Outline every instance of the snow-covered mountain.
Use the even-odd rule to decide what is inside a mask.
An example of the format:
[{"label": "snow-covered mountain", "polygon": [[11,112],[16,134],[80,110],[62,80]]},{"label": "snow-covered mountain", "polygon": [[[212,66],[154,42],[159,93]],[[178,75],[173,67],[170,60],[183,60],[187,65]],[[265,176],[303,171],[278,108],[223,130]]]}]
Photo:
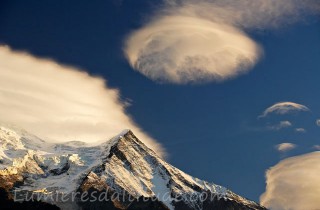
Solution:
[{"label": "snow-covered mountain", "polygon": [[[19,201],[39,200],[44,203],[48,203],[63,209],[162,209],[190,210],[213,209],[229,210],[265,209],[258,204],[235,194],[226,188],[191,177],[163,160],[153,151],[145,146],[131,131],[127,130],[98,146],[91,146],[76,141],[59,144],[48,143],[24,131],[17,129],[2,127],[0,129],[0,188],[5,191],[7,198]],[[15,205],[6,201],[5,205],[11,208]]]}]

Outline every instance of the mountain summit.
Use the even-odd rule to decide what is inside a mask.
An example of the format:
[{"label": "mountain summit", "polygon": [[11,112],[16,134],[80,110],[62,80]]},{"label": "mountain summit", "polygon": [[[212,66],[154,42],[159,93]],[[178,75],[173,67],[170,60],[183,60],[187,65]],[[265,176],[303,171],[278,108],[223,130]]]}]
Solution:
[{"label": "mountain summit", "polygon": [[61,144],[54,144],[48,143],[26,132],[8,128],[0,127],[0,180],[1,206],[8,209],[18,209],[22,201],[25,209],[44,209],[63,209],[70,210],[77,209],[144,210],[156,209],[161,210],[205,210],[209,209],[226,210],[265,210],[265,208],[236,194],[225,188],[190,176],[169,164],[158,156],[155,152],[144,145],[130,130],[126,130],[117,136],[98,146],[89,146],[84,143],[75,141]]}]

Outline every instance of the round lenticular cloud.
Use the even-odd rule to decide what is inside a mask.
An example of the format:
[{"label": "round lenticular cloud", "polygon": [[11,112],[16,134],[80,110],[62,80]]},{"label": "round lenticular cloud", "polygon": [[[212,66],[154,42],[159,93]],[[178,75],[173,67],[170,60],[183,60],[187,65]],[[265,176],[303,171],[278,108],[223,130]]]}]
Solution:
[{"label": "round lenticular cloud", "polygon": [[165,16],[141,29],[132,34],[128,40],[125,51],[132,67],[151,79],[160,82],[168,82],[181,84],[186,83],[196,83],[210,81],[220,81],[228,79],[247,72],[258,60],[260,50],[258,45],[248,37],[240,30],[225,24],[220,24],[197,17],[175,16]]},{"label": "round lenticular cloud", "polygon": [[320,10],[320,4],[318,0],[265,0],[261,1],[253,0],[162,0],[164,7],[157,12],[146,25],[129,35],[126,41],[124,50],[128,60],[132,67],[147,77],[155,81],[180,84],[227,80],[247,72],[257,63],[261,54],[260,47],[243,30],[249,30],[278,28],[284,24],[289,24],[301,20],[306,14],[317,14]]}]

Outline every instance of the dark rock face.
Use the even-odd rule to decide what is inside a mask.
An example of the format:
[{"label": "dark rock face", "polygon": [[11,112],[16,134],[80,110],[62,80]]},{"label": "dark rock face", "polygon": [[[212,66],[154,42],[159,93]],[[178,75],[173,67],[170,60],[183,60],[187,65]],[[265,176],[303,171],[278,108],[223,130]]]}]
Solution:
[{"label": "dark rock face", "polygon": [[70,166],[68,162],[60,169],[61,168],[55,169],[53,169],[49,171],[51,174],[57,176],[67,172],[69,170]]},{"label": "dark rock face", "polygon": [[[111,198],[109,199],[105,199],[100,201],[98,200],[94,202],[86,201],[88,202],[78,202],[78,204],[82,210],[100,210],[104,209],[111,210],[161,210],[170,210],[163,203],[159,201],[155,198],[149,199],[151,198],[145,198],[141,197],[137,199],[130,201],[131,202],[125,201],[124,202],[120,199],[112,199],[112,193],[109,193],[108,198]],[[106,193],[106,191],[104,191],[96,194],[99,198],[99,194]],[[91,189],[87,192],[91,193],[96,190]]]},{"label": "dark rock face", "polygon": [[[78,203],[82,210],[99,210],[103,209],[114,210],[125,210],[123,209],[130,210],[168,210],[170,209],[161,202],[156,199],[142,198],[133,201],[125,206],[120,201],[112,200],[104,201],[88,202]],[[220,199],[221,200],[216,199],[212,200],[208,200],[203,202],[202,207],[203,210],[266,210],[266,208],[253,206],[252,207],[244,205],[235,201],[226,200]],[[183,202],[178,202],[173,204],[175,210],[195,210],[191,207]]]},{"label": "dark rock face", "polygon": [[20,202],[14,202],[13,200],[9,199],[8,193],[3,189],[0,188],[0,209],[3,210],[22,210],[20,209],[27,210],[57,210],[61,209],[56,206],[42,202],[37,201],[33,201],[18,203]]},{"label": "dark rock face", "polygon": [[[238,203],[235,201],[220,199],[212,199],[214,200],[208,199],[203,202],[202,207],[203,210],[266,210],[265,208],[256,206],[252,206],[252,207],[239,203]],[[182,202],[179,202],[174,204],[175,208],[175,210],[193,210],[193,209],[189,207],[189,206]]]}]

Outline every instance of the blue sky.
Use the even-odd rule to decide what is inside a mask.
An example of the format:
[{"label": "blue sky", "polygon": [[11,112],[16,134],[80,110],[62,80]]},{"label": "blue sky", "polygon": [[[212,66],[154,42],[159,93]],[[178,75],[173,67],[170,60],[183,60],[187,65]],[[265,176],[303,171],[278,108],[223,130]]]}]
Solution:
[{"label": "blue sky", "polygon": [[[156,10],[158,2],[141,0],[107,1],[98,0],[88,3],[84,1],[18,1],[1,1],[0,12],[0,43],[8,45],[15,50],[24,50],[36,56],[52,58],[58,62],[82,68],[94,75],[98,75],[108,80],[108,85],[120,90],[123,99],[130,101],[131,105],[127,108],[127,112],[137,124],[164,146],[168,154],[168,161],[175,166],[192,175],[227,187],[239,194],[257,201],[265,189],[265,171],[283,158],[313,151],[312,146],[319,144],[320,127],[316,126],[315,122],[320,116],[318,95],[320,88],[320,23],[317,17],[311,17],[307,20],[290,25],[284,25],[275,30],[249,30],[250,36],[264,48],[264,55],[254,68],[248,73],[227,81],[202,84],[159,84],[149,79],[131,68],[123,54],[123,42],[133,29],[137,29],[150,19],[152,12]],[[262,119],[257,118],[267,107],[281,101],[289,101],[305,105],[312,111],[308,112],[299,112],[289,115],[277,115],[273,114]],[[284,141],[299,145],[295,150],[280,154],[274,147]],[[277,131],[268,129],[267,125],[273,125],[286,120],[294,125]],[[296,133],[295,128],[306,128],[306,133]]]}]

